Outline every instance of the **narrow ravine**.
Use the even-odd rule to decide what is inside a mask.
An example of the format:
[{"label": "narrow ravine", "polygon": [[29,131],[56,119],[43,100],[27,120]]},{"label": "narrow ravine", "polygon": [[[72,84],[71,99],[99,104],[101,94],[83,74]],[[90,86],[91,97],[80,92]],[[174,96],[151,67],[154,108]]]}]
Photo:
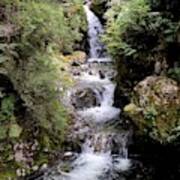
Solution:
[{"label": "narrow ravine", "polygon": [[[104,45],[100,41],[100,36],[103,32],[103,27],[99,20],[87,5],[84,6],[89,26],[88,34],[90,50],[89,51],[89,58],[85,64],[80,67],[81,71],[78,75],[74,76],[78,84],[70,92],[70,98],[75,96],[78,91],[82,92],[87,89],[94,94],[95,102],[93,105],[86,104],[81,108],[74,108],[78,117],[76,124],[82,128],[73,133],[83,133],[85,138],[84,142],[81,147],[81,153],[79,154],[75,152],[77,157],[71,164],[71,170],[68,172],[53,173],[56,175],[46,175],[43,180],[109,180],[118,179],[122,177],[121,172],[128,171],[131,167],[131,162],[128,158],[128,153],[127,144],[129,133],[123,130],[121,131],[116,129],[115,126],[116,122],[120,120],[119,117],[121,110],[117,108],[113,107],[114,97],[114,92],[116,85],[113,81],[116,72],[113,67],[113,62],[106,54]],[[76,96],[73,103],[76,104]],[[87,127],[83,127],[84,123],[86,123]]]}]

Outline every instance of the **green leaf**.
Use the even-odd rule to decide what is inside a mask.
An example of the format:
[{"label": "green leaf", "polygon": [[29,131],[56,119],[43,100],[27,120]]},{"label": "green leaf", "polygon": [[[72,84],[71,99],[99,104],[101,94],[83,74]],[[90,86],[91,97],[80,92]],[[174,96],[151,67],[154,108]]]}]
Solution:
[{"label": "green leaf", "polygon": [[12,138],[18,138],[20,135],[22,131],[22,128],[17,124],[11,124],[10,126],[9,133],[9,137]]},{"label": "green leaf", "polygon": [[2,140],[6,138],[7,136],[7,128],[4,126],[0,125],[0,140]]}]

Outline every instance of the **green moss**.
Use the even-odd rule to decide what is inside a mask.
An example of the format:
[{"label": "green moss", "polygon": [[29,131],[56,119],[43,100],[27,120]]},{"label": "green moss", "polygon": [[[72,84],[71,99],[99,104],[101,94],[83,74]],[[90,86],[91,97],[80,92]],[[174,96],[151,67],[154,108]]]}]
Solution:
[{"label": "green moss", "polygon": [[175,67],[177,68],[173,68],[169,69],[168,73],[168,77],[169,77],[175,80],[179,83],[180,83],[180,67]]},{"label": "green moss", "polygon": [[139,129],[139,132],[142,134],[146,133],[148,135],[152,138],[162,143],[168,143],[176,139],[180,134],[178,131],[174,132],[174,131],[180,124],[180,96],[178,87],[175,81],[173,81],[165,77],[157,77],[153,76],[146,79],[136,86],[134,96],[131,101],[132,101],[133,105],[129,105],[124,108],[124,111],[129,114],[132,119]]},{"label": "green moss", "polygon": [[9,137],[12,138],[19,138],[22,131],[22,128],[16,123],[14,123],[10,125],[9,132]]},{"label": "green moss", "polygon": [[9,171],[5,171],[1,172],[0,170],[0,179],[3,180],[17,180],[16,176],[16,172],[15,174],[13,170],[12,172],[8,170]]}]

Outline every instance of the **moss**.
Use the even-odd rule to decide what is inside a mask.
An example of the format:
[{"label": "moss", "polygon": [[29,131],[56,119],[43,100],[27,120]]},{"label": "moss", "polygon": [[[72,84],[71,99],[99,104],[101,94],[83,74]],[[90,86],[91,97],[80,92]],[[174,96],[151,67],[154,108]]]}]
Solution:
[{"label": "moss", "polygon": [[138,108],[135,104],[131,103],[132,104],[128,104],[128,105],[124,107],[124,112],[134,114],[138,113]]},{"label": "moss", "polygon": [[3,180],[17,180],[16,176],[16,172],[15,174],[13,170],[12,173],[9,169],[8,171],[5,171],[1,172],[0,170],[0,179]]},{"label": "moss", "polygon": [[152,76],[147,78],[136,86],[134,91],[135,91],[134,95],[131,101],[133,104],[127,105],[124,109],[125,112],[130,115],[130,116],[134,122],[138,127],[141,134],[144,134],[144,132],[154,139],[162,143],[168,143],[173,140],[177,138],[180,134],[180,133],[176,132],[173,136],[174,129],[180,126],[180,115],[179,117],[180,111],[180,92],[176,82],[172,80],[165,77],[160,77]]},{"label": "moss", "polygon": [[16,123],[10,125],[9,133],[9,137],[12,138],[16,138],[20,137],[21,131],[22,133],[22,128]]}]

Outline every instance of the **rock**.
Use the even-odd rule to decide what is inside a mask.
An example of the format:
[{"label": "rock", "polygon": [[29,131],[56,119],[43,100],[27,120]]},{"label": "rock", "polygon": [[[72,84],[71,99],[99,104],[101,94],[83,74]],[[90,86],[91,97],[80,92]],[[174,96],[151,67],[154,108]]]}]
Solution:
[{"label": "rock", "polygon": [[17,169],[16,171],[16,175],[19,177],[23,177],[26,176],[26,170],[24,169]]},{"label": "rock", "polygon": [[153,139],[162,143],[166,143],[170,142],[178,137],[180,133],[176,131],[180,125],[180,88],[177,83],[173,80],[169,78],[162,76],[148,76],[145,80],[141,81],[138,85],[135,86],[134,90],[134,94],[131,100],[131,104],[127,105],[124,110],[132,119],[139,129],[140,134],[147,134]]},{"label": "rock", "polygon": [[21,177],[22,173],[21,175],[21,169],[17,169],[16,172],[17,176],[20,177]]},{"label": "rock", "polygon": [[19,164],[23,164],[23,167],[27,169],[31,168],[35,161],[34,160],[34,156],[37,151],[37,148],[34,148],[37,146],[37,142],[35,140],[35,143],[29,142],[30,143],[24,142],[16,143],[13,148],[14,154],[14,158],[15,162]]},{"label": "rock", "polygon": [[125,106],[124,110],[125,112],[129,112],[135,114],[139,111],[137,106],[135,104],[131,103],[132,104],[127,104],[129,105]]},{"label": "rock", "polygon": [[71,65],[72,66],[80,66],[80,63],[77,61],[73,61]]},{"label": "rock", "polygon": [[71,100],[72,104],[76,109],[80,109],[89,108],[95,106],[99,106],[100,104],[99,100],[97,99],[96,94],[91,88],[83,88],[85,89],[80,89],[75,92],[72,96]]},{"label": "rock", "polygon": [[41,167],[41,170],[44,170],[48,168],[48,166],[45,162]]},{"label": "rock", "polygon": [[72,157],[73,156],[73,152],[65,152],[64,155],[64,157],[69,158],[67,157]]},{"label": "rock", "polygon": [[107,2],[107,0],[92,0],[92,3],[91,1],[90,7],[95,14],[99,17],[102,22],[106,21],[104,19],[104,15],[108,7]]},{"label": "rock", "polygon": [[81,51],[77,51],[75,52],[71,55],[65,56],[65,60],[71,62],[72,62],[73,67],[74,66],[77,66],[81,64],[85,63],[85,62],[87,58],[87,56],[85,52]]},{"label": "rock", "polygon": [[105,76],[101,70],[100,69],[99,74],[101,79],[105,79]]},{"label": "rock", "polygon": [[39,168],[40,167],[36,165],[32,167],[33,172],[34,171],[37,171]]}]

